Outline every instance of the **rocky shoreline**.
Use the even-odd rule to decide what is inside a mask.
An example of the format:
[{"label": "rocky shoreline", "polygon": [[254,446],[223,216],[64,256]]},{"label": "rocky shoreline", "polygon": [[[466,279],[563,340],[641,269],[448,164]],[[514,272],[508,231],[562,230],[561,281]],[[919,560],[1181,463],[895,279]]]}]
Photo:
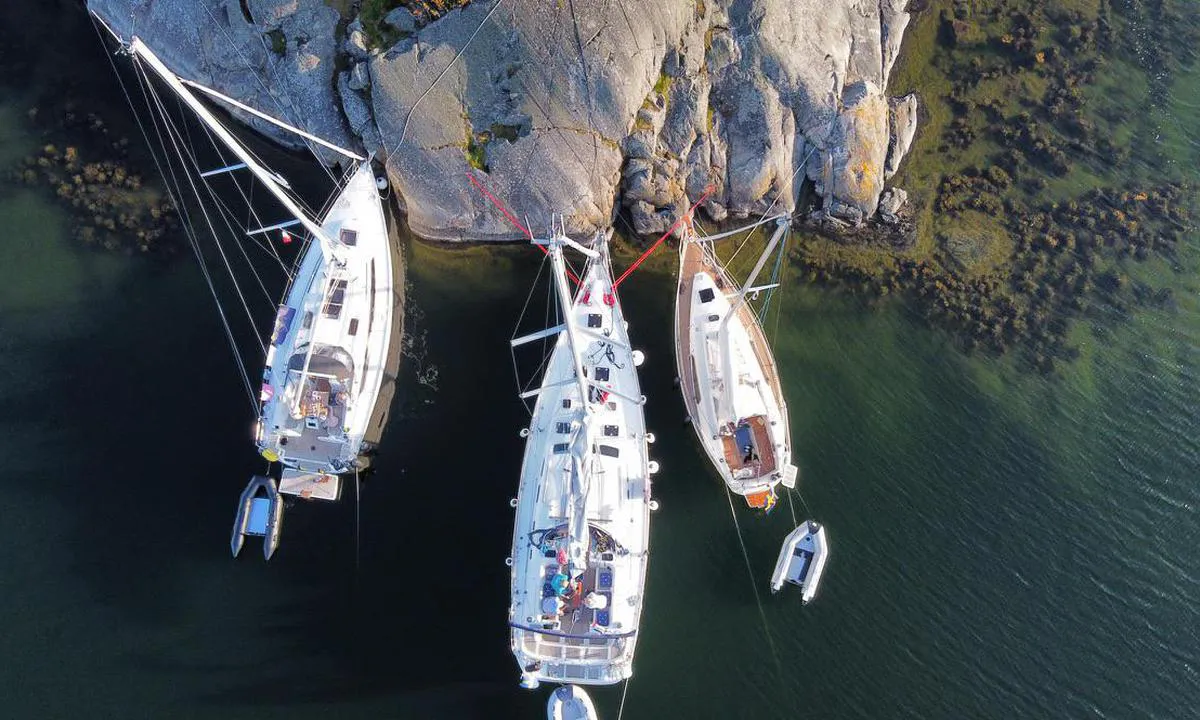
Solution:
[{"label": "rocky shoreline", "polygon": [[[205,59],[184,56],[181,67],[219,87],[240,64],[211,54],[230,34],[258,44],[265,71],[282,80],[258,98],[265,103],[292,97],[289,83],[327,81],[336,92],[310,89],[321,110],[299,118],[312,129],[333,116],[346,142],[386,151],[387,167],[416,235],[442,242],[512,240],[516,234],[462,177],[469,172],[525,215],[571,207],[569,230],[626,220],[639,233],[660,231],[708,188],[714,191],[704,209],[710,218],[734,219],[775,206],[795,211],[799,243],[790,255],[806,281],[854,292],[872,303],[900,297],[932,326],[949,331],[964,352],[1015,353],[1028,368],[1048,372],[1078,355],[1072,330],[1076,320],[1119,317],[1138,306],[1172,307],[1171,288],[1148,283],[1126,265],[1157,258],[1176,266],[1181,240],[1194,230],[1195,189],[1177,177],[1122,177],[1096,159],[1124,161],[1147,148],[1116,140],[1118,112],[1097,102],[1093,88],[1105,82],[1104,54],[1123,41],[1121,27],[1134,16],[1168,29],[1170,20],[1134,3],[1117,14],[1104,2],[1095,16],[1038,7],[1027,0],[1000,0],[979,8],[954,0],[925,3],[914,24],[922,45],[908,65],[933,68],[917,83],[907,69],[899,86],[929,93],[948,83],[929,111],[910,93],[897,100],[875,92],[889,78],[909,15],[892,17],[875,45],[845,55],[837,101],[829,106],[807,94],[805,68],[777,64],[786,40],[774,31],[811,9],[802,3],[786,11],[758,2],[663,7],[655,20],[628,32],[636,77],[618,82],[613,30],[587,3],[575,2],[578,22],[551,29],[552,19],[512,16],[466,43],[492,5],[453,3],[370,0],[333,9],[307,0],[245,3],[252,24],[235,2],[192,4],[192,14],[227,18],[216,38],[176,25],[173,52],[199,46]],[[172,250],[156,240],[176,221],[126,167],[125,146],[109,138],[78,143],[70,133],[89,133],[87,116],[16,171],[19,180],[50,185],[79,213],[81,241],[133,251]],[[1153,61],[1169,75],[1180,38],[1161,41]],[[866,78],[852,73],[878,48],[879,73]],[[305,22],[330,31],[330,43],[304,35]],[[877,20],[905,3],[869,4]],[[165,17],[143,7],[150,28]],[[117,0],[92,0],[92,6],[128,7]],[[521,37],[544,38],[543,46],[527,46]],[[414,119],[425,112],[441,119],[431,124]],[[919,139],[913,162],[900,162]],[[574,45],[576,25],[587,48]],[[925,129],[915,137],[918,113]]]},{"label": "rocky shoreline", "polygon": [[[770,205],[792,211],[805,183],[820,200],[820,212],[854,226],[874,216],[887,181],[900,165],[915,132],[917,98],[890,99],[884,94],[909,19],[904,0],[802,0],[646,0],[634,2],[512,0],[504,5],[446,2],[406,2],[416,13],[384,0],[328,6],[320,0],[170,0],[148,4],[124,0],[90,0],[89,6],[125,37],[135,27],[177,71],[260,108],[271,110],[334,143],[361,146],[383,160],[415,234],[434,240],[516,240],[522,236],[464,178],[470,172],[532,221],[564,213],[568,229],[583,234],[611,225],[617,212],[625,211],[640,234],[664,231],[705,189],[712,189],[704,209],[715,220],[761,212]],[[248,121],[262,132],[279,136],[257,120]]]}]

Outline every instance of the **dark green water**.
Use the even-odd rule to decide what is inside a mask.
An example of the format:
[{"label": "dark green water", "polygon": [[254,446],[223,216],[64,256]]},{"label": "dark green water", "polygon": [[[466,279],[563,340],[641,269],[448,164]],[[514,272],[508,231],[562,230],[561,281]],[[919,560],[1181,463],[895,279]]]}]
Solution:
[{"label": "dark green water", "polygon": [[[1158,263],[1135,270],[1175,288],[1176,306],[1078,327],[1082,358],[1050,379],[1018,371],[1006,360],[964,357],[898,307],[864,310],[856,301],[791,282],[786,286],[775,344],[790,402],[803,501],[796,514],[820,518],[829,528],[833,554],[817,601],[803,609],[794,595],[762,596],[779,543],[792,524],[786,504],[768,517],[737,513],[753,572],[751,581],[725,497],[695,443],[672,382],[669,261],[649,265],[622,288],[634,343],[647,351],[642,379],[660,472],[643,631],[624,709],[625,718],[939,718],[1194,717],[1200,703],[1198,581],[1200,286],[1197,238],[1189,237],[1179,272]],[[272,562],[228,559],[227,538],[237,495],[257,465],[250,444],[248,411],[207,291],[193,262],[162,263],[80,251],[67,239],[68,218],[41,193],[0,185],[0,427],[1,715],[8,717],[542,718],[545,693],[522,692],[507,645],[507,552],[524,411],[516,398],[506,343],[539,261],[528,248],[462,252],[410,246],[412,292],[441,382],[435,394],[409,384],[362,495],[359,561],[356,568],[353,494],[337,507],[298,506],[288,512],[282,549]],[[0,105],[0,159],[6,163],[38,144],[23,125],[24,90],[8,88]],[[53,56],[95,65],[97,84],[108,71],[87,26],[65,21],[79,42]],[[1200,99],[1179,94],[1172,112],[1181,127],[1194,127]],[[593,691],[604,718],[617,717],[620,688]],[[71,6],[26,4],[34,26]]]}]

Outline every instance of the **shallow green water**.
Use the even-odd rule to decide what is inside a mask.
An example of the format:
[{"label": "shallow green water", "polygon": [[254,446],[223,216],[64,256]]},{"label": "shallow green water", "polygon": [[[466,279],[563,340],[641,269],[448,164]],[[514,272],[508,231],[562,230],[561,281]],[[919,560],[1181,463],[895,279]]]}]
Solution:
[{"label": "shallow green water", "polygon": [[[664,256],[621,288],[633,340],[649,356],[641,375],[659,462],[646,609],[625,718],[963,717],[1191,717],[1200,698],[1197,534],[1200,323],[1196,237],[1190,237],[1178,272],[1161,264],[1134,268],[1174,287],[1177,307],[1099,319],[1076,330],[1082,357],[1050,379],[1015,369],[1007,360],[963,356],[896,305],[866,310],[857,300],[787,282],[776,337],[802,475],[795,513],[827,524],[833,553],[818,599],[804,608],[794,595],[764,595],[778,544],[793,523],[787,503],[767,517],[736,511],[751,568],[748,572],[727,498],[698,450],[672,382],[670,260]],[[507,644],[507,556],[524,411],[516,397],[507,343],[540,259],[530,248],[454,250],[409,247],[413,300],[441,381],[436,393],[407,381],[372,476],[363,486],[357,564],[353,493],[338,507],[296,506],[287,514],[282,549],[271,563],[226,557],[236,494],[258,466],[249,443],[250,419],[210,300],[193,262],[170,264],[79,251],[65,238],[69,220],[40,194],[0,185],[0,406],[3,512],[0,694],[8,717],[370,717],[456,718],[541,717],[545,694],[521,691]],[[35,141],[22,131],[20,104],[10,95],[0,107],[0,158]],[[617,717],[620,687],[593,691],[604,718]]]}]

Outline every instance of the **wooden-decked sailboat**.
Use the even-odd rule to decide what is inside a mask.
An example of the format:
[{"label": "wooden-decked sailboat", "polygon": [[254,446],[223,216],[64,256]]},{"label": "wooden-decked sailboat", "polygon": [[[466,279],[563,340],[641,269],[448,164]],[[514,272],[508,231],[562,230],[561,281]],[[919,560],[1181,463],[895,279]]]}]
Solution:
[{"label": "wooden-decked sailboat", "polygon": [[[537,398],[530,426],[520,434],[527,439],[516,507],[511,563],[510,645],[520,667],[522,687],[534,688],[543,680],[567,684],[613,684],[630,677],[643,604],[643,588],[647,564],[651,475],[658,467],[648,459],[648,444],[654,440],[646,431],[636,367],[641,364],[642,353],[632,350],[611,273],[606,234],[599,234],[591,247],[583,247],[558,230],[544,244],[549,253],[561,324],[513,340],[514,347],[545,338],[556,338],[540,387],[521,396]],[[563,250],[572,247],[589,258],[574,294],[569,288]]]},{"label": "wooden-decked sailboat", "polygon": [[787,406],[774,356],[753,308],[747,303],[747,294],[769,288],[752,285],[788,228],[782,218],[743,288],[734,281],[715,254],[710,238],[699,237],[690,221],[683,223],[675,314],[676,360],[682,394],[689,417],[703,448],[730,490],[744,497],[750,507],[770,509],[776,501],[776,486],[794,487],[798,470],[792,463]]},{"label": "wooden-decked sailboat", "polygon": [[[284,221],[244,231],[248,238],[298,227],[296,239],[305,241],[266,343],[255,438],[262,457],[281,466],[278,493],[335,501],[339,495],[339,475],[356,471],[375,416],[395,334],[393,256],[377,180],[369,159],[329,143],[172,72],[144,42],[134,35],[127,43],[104,24],[132,58],[136,69],[148,78],[147,68],[191,109],[215,139],[214,145],[232,154],[239,162],[203,172],[176,129],[170,147],[184,157],[165,163],[168,168],[182,167],[199,204],[214,198],[197,189],[214,177],[245,170],[270,193],[286,213]],[[336,151],[356,162],[319,220],[306,211],[284,178],[270,169],[217,119],[193,89]],[[234,555],[239,548],[238,533],[245,525],[246,500],[244,496],[235,530]],[[269,552],[273,552],[278,536],[279,516],[276,512]],[[158,119],[168,134],[172,131],[172,122],[162,114]],[[264,478],[256,476],[247,491],[262,486]],[[214,236],[219,234],[205,212]]]}]

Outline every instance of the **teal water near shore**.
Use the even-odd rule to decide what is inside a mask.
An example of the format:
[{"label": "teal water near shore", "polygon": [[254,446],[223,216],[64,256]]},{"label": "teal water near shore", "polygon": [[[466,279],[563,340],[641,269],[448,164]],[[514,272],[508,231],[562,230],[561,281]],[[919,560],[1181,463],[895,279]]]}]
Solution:
[{"label": "teal water near shore", "polygon": [[[1131,269],[1175,290],[1173,307],[1099,313],[1074,331],[1082,356],[1046,378],[1007,360],[964,355],[897,303],[868,308],[854,298],[788,281],[775,334],[802,475],[794,513],[826,523],[833,548],[817,601],[766,593],[771,564],[792,519],[787,501],[768,517],[736,510],[751,569],[749,573],[727,500],[695,442],[672,382],[670,259],[650,263],[621,289],[633,341],[649,356],[641,374],[660,472],[642,633],[624,718],[829,718],[1193,717],[1200,702],[1197,519],[1200,496],[1200,246],[1192,233],[1173,268],[1158,260]],[[4,717],[542,718],[545,693],[521,691],[506,639],[508,552],[524,410],[516,397],[507,343],[540,259],[527,248],[449,250],[410,244],[411,296],[440,382],[435,392],[407,377],[372,475],[363,485],[356,553],[354,494],[337,506],[297,505],[286,517],[281,550],[271,562],[228,559],[227,540],[237,495],[259,464],[249,443],[251,419],[205,284],[191,261],[161,262],[81,250],[69,239],[70,219],[46,192],[0,184],[0,459],[2,466],[0,693]],[[11,87],[0,94],[0,160],[6,164],[40,144],[24,122],[25,95]],[[86,24],[67,22],[78,48],[63,55],[96,64],[97,82],[109,72]],[[1171,111],[1181,127],[1195,126],[1200,99],[1176,94]],[[623,698],[618,686],[592,691],[604,718],[616,718]],[[35,19],[74,5],[25,3]]]}]

